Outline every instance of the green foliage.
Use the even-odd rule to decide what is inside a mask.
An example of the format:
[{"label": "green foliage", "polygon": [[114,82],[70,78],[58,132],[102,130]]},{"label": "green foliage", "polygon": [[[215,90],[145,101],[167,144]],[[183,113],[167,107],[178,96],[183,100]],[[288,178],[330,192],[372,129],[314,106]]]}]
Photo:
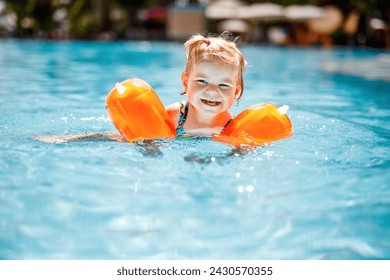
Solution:
[{"label": "green foliage", "polygon": [[84,37],[97,31],[97,27],[99,23],[99,19],[97,15],[93,11],[93,7],[91,1],[87,0],[79,0],[77,1],[72,1],[68,7],[67,6],[68,12],[68,16],[70,31],[73,36],[78,37]]},{"label": "green foliage", "polygon": [[[154,5],[159,1],[131,0],[40,0],[10,0],[6,1],[7,9],[16,14],[17,27],[16,36],[21,37],[29,37],[50,36],[50,32],[61,29],[66,32],[69,32],[72,38],[94,38],[101,32],[108,32],[113,31],[120,36],[124,34],[127,28],[133,24],[136,17],[137,10],[149,4]],[[53,18],[54,14],[60,9],[65,10],[65,22],[60,23]]]}]

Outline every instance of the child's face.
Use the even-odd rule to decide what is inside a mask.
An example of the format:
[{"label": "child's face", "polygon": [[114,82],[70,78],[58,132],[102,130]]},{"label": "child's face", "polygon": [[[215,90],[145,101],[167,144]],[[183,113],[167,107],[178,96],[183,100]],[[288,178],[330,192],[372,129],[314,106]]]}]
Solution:
[{"label": "child's face", "polygon": [[183,76],[183,83],[188,96],[188,102],[198,110],[206,114],[211,114],[215,115],[228,110],[232,106],[235,96],[240,93],[241,87],[238,83],[238,72],[233,66],[221,63],[211,62],[207,62],[203,61],[193,66],[188,77]]}]

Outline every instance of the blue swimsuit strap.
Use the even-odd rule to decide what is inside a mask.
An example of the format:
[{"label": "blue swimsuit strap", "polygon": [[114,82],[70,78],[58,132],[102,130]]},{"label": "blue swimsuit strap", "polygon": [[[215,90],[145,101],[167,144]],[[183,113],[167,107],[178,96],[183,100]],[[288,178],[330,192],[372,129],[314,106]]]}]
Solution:
[{"label": "blue swimsuit strap", "polygon": [[[181,136],[186,134],[185,133],[183,126],[186,120],[188,112],[188,102],[185,103],[185,106],[181,101],[180,104],[180,115],[178,123],[178,127],[176,128],[176,132],[177,136]],[[183,108],[184,106],[184,110],[183,112]]]}]

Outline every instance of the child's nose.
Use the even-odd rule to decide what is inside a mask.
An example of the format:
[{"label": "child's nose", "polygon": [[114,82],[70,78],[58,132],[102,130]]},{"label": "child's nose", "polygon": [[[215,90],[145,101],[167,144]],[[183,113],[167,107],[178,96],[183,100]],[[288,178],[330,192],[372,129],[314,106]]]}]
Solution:
[{"label": "child's nose", "polygon": [[218,87],[214,85],[212,85],[210,84],[207,89],[207,93],[211,95],[216,95],[218,91]]}]

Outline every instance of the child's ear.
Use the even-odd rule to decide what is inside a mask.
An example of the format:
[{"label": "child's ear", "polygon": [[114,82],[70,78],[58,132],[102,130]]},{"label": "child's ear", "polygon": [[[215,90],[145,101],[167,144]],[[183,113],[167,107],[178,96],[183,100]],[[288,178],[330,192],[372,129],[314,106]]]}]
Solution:
[{"label": "child's ear", "polygon": [[188,77],[185,73],[184,71],[181,75],[183,85],[185,93],[186,91],[187,93],[188,83]]},{"label": "child's ear", "polygon": [[237,85],[235,93],[235,98],[239,98],[241,95],[242,91],[242,87],[239,83],[239,85]]}]

